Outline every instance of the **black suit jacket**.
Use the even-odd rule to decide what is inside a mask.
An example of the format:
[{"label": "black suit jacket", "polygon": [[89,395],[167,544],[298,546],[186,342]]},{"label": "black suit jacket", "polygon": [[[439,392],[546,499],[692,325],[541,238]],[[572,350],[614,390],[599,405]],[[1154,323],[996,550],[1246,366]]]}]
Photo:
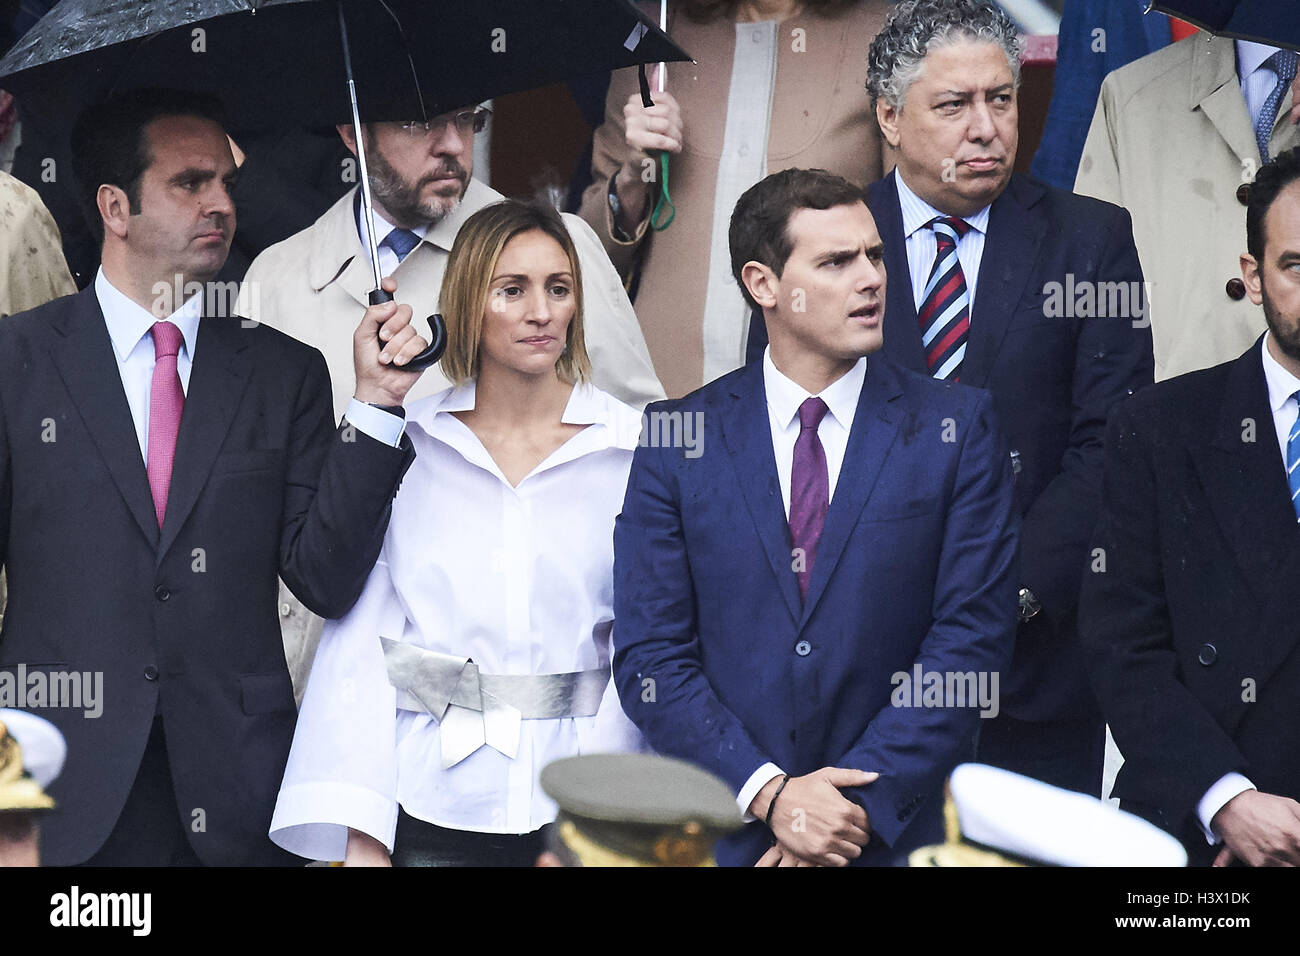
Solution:
[{"label": "black suit jacket", "polygon": [[1212,852],[1195,821],[1195,806],[1213,783],[1231,770],[1246,774],[1261,791],[1300,798],[1300,533],[1278,445],[1258,343],[1237,360],[1163,382],[1123,403],[1116,411],[1107,438],[1103,515],[1094,543],[1104,551],[1105,569],[1085,576],[1080,614],[1081,630],[1098,698],[1125,760],[1112,791],[1124,805],[1184,839],[1192,862],[1208,863]]},{"label": "black suit jacket", "polygon": [[354,603],[380,550],[392,496],[414,452],[385,446],[349,426],[334,430],[328,371],[319,352],[267,327],[205,317],[200,324],[163,527],[157,524],[144,464],[105,322],[92,288],[0,322],[0,555],[9,575],[9,602],[0,639],[0,667],[102,673],[104,701],[98,718],[67,708],[41,711],[62,730],[69,746],[65,770],[50,792],[59,805],[43,827],[46,863],[77,864],[97,852],[111,831],[131,787],[156,709],[163,717],[178,804],[195,852],[207,864],[256,864],[288,860],[267,838],[270,817],[293,733],[296,711],[276,611],[278,573],[314,612],[337,617]]},{"label": "black suit jacket", "polygon": [[[1023,517],[1021,544],[1021,585],[1035,592],[1044,611],[1020,629],[1010,675],[1002,688],[1004,713],[1022,720],[1078,719],[1096,713],[1077,645],[1076,614],[1080,577],[1088,563],[1088,543],[1097,518],[1107,415],[1118,400],[1153,381],[1152,337],[1146,317],[1065,315],[1052,318],[1051,284],[1117,282],[1141,289],[1142,276],[1128,214],[1120,207],[1045,186],[1030,177],[1013,175],[1005,191],[992,203],[960,383],[989,390],[1011,452],[1016,478],[1016,504]],[[887,279],[884,351],[900,364],[924,373],[925,359],[910,282],[895,173],[869,187],[868,202],[884,244]]]}]

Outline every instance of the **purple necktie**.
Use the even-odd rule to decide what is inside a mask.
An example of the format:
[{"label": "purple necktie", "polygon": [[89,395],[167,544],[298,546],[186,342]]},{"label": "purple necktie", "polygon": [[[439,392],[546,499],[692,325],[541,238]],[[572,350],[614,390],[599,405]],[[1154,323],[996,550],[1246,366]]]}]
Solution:
[{"label": "purple necktie", "polygon": [[173,323],[161,321],[154,324],[151,329],[155,350],[155,364],[151,387],[147,455],[147,474],[160,529],[165,515],[176,444],[184,403],[184,394],[178,372],[177,358],[183,339],[180,329]]},{"label": "purple necktie", "polygon": [[[796,571],[801,597],[806,599],[812,570],[829,503],[828,467],[824,449],[818,437],[818,426],[829,408],[821,398],[810,397],[800,405],[799,414],[801,430],[794,447],[790,492],[789,524],[794,548],[802,551],[802,571]],[[795,567],[801,566],[795,556]]]}]

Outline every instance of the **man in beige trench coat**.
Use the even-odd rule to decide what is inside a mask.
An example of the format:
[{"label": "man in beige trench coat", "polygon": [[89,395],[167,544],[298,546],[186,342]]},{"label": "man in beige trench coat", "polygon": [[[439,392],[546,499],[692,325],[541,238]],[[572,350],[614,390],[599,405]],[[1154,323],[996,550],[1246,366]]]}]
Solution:
[{"label": "man in beige trench coat", "polygon": [[[1246,212],[1244,185],[1252,181],[1262,161],[1252,113],[1259,113],[1273,88],[1282,85],[1268,148],[1270,158],[1300,143],[1300,135],[1290,116],[1293,107],[1292,76],[1280,81],[1271,67],[1260,62],[1269,55],[1269,48],[1201,33],[1141,58],[1109,75],[1104,82],[1080,164],[1074,191],[1125,206],[1132,216],[1134,236],[1148,288],[1157,381],[1224,362],[1239,356],[1266,329],[1262,309],[1250,302],[1240,278],[1239,257]],[[1243,81],[1252,94],[1253,108],[1243,91]]]}]

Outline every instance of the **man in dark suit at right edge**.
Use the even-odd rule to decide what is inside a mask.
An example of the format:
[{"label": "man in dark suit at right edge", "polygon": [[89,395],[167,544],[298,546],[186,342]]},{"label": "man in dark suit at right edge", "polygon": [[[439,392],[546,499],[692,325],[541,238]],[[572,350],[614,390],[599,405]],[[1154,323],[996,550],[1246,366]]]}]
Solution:
[{"label": "man in dark suit at right edge", "polygon": [[1143,815],[1181,838],[1193,864],[1300,865],[1300,537],[1300,420],[1300,150],[1292,150],[1262,169],[1251,188],[1247,214],[1247,254],[1240,259],[1249,297],[1264,309],[1269,331],[1237,360],[1162,382],[1119,405],[1111,420],[1107,441],[1102,520],[1096,533],[1093,570],[1085,574],[1079,621],[1095,688],[1124,760],[1113,791],[1125,808]]}]

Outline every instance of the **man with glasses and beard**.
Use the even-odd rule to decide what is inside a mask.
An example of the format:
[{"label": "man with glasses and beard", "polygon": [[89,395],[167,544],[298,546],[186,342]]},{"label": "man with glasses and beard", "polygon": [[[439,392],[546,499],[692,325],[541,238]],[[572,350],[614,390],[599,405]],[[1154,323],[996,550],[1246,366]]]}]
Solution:
[{"label": "man with glasses and beard", "polygon": [[1193,864],[1300,865],[1300,587],[1300,419],[1300,153],[1287,151],[1261,170],[1250,190],[1247,211],[1247,254],[1241,256],[1242,280],[1252,301],[1263,308],[1269,330],[1237,360],[1161,382],[1120,404],[1111,418],[1107,444],[1103,513],[1081,599],[1080,625],[1095,688],[1125,762],[1113,788],[1123,805],[1181,838]]},{"label": "man with glasses and beard", "polygon": [[[484,129],[489,110],[465,107],[424,121],[371,123],[363,128],[381,271],[397,281],[396,301],[412,306],[418,319],[436,312],[447,258],[460,226],[471,214],[504,197],[472,176],[474,135]],[[319,349],[325,356],[335,387],[336,414],[342,415],[350,398],[352,336],[374,285],[366,230],[362,218],[359,186],[340,199],[310,227],[269,248],[256,258],[245,275],[241,312]],[[580,218],[566,213],[563,219],[578,251],[587,313],[586,342],[592,365],[592,384],[637,408],[664,397],[637,320],[620,279],[594,233]],[[299,698],[302,692],[323,622],[304,608],[282,584],[279,606],[286,653]],[[438,368],[430,368],[407,396],[412,400],[438,392],[451,384]],[[351,124],[337,127],[345,144],[355,153],[358,145]]]}]

